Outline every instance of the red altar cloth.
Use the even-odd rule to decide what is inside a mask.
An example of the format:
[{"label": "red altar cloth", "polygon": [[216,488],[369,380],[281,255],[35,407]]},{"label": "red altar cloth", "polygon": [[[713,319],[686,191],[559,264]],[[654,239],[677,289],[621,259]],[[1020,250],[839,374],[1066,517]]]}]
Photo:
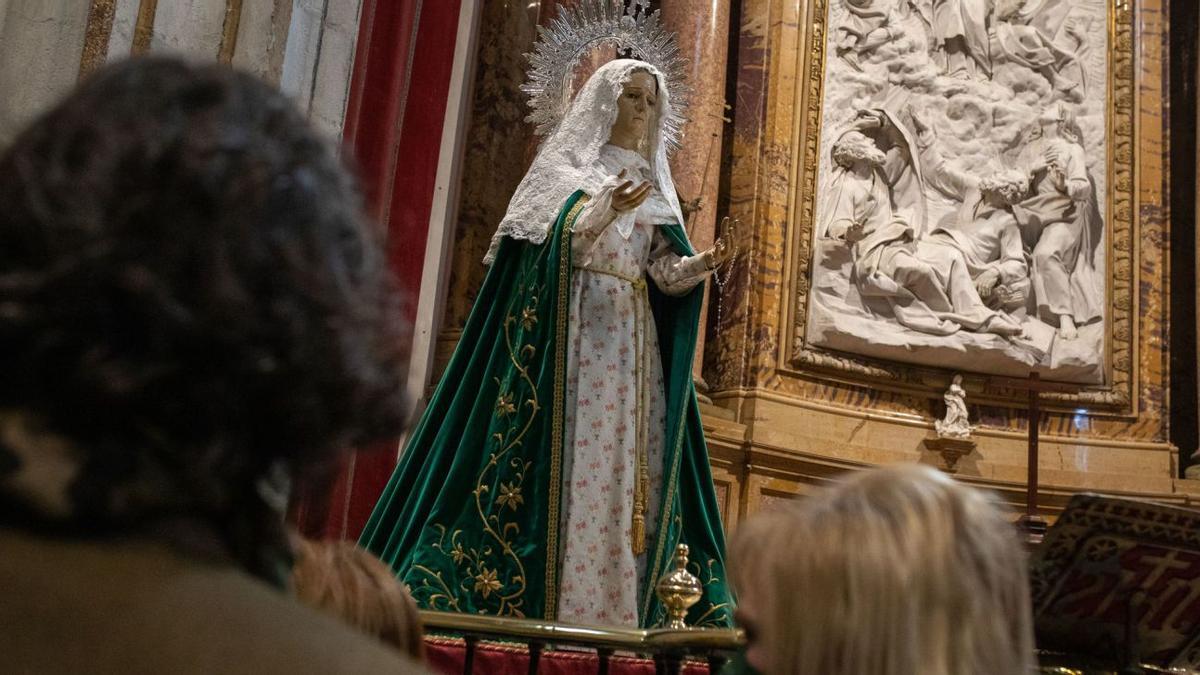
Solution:
[{"label": "red altar cloth", "polygon": [[[489,642],[479,642],[475,650],[474,672],[492,675],[524,675],[528,674],[529,654],[525,645]],[[594,651],[547,651],[542,652],[539,662],[539,673],[547,675],[595,675],[598,671],[599,659]],[[426,637],[427,664],[436,672],[446,675],[462,675],[466,651],[463,639]],[[615,655],[610,658],[608,672],[612,675],[654,675],[655,669],[651,659]],[[684,675],[708,675],[707,664],[695,662],[685,663],[682,671]]]}]

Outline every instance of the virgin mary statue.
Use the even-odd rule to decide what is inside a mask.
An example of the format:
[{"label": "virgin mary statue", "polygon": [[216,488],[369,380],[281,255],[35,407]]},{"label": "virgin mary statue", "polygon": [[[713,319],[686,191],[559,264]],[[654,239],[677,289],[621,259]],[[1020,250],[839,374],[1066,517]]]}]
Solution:
[{"label": "virgin mary statue", "polygon": [[724,575],[724,540],[691,375],[704,277],[729,257],[731,233],[724,234],[712,249],[695,255],[686,235],[667,159],[664,124],[672,106],[663,74],[649,63],[621,58],[603,65],[585,84],[519,185],[484,260],[490,267],[455,352],[360,540],[362,544],[391,564],[422,606],[433,609],[593,624],[658,626],[666,613],[654,592],[654,582],[670,569],[676,544],[688,544],[692,571],[703,583],[703,597],[690,611],[689,624],[731,626],[730,597]]}]

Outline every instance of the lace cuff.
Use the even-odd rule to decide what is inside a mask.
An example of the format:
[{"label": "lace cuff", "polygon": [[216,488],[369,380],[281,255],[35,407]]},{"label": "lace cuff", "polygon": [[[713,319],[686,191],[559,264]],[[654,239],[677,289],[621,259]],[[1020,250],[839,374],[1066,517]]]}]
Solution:
[{"label": "lace cuff", "polygon": [[711,274],[708,256],[704,253],[683,257],[671,250],[671,245],[656,228],[647,274],[653,279],[660,290],[669,295],[678,296],[686,294]]}]

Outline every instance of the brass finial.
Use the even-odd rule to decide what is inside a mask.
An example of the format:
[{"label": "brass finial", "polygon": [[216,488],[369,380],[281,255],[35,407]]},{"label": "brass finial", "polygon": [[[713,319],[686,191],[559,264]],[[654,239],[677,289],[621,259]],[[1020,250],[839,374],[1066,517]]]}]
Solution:
[{"label": "brass finial", "polygon": [[675,568],[662,577],[656,584],[656,590],[658,597],[668,611],[667,629],[688,629],[685,618],[689,608],[701,599],[703,590],[699,579],[687,571],[689,547],[682,543],[677,546],[674,560]]}]

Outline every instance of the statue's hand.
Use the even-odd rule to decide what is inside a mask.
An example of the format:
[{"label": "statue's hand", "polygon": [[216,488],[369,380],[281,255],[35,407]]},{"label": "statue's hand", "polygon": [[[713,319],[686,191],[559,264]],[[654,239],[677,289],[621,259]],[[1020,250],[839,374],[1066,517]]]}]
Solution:
[{"label": "statue's hand", "polygon": [[651,182],[645,181],[635,187],[632,181],[625,180],[613,192],[611,203],[613,209],[619,212],[626,212],[637,208],[646,201],[650,194],[652,187]]},{"label": "statue's hand", "polygon": [[855,119],[851,126],[855,130],[862,131],[870,129],[883,128],[883,120],[880,114],[874,111],[862,109],[857,111]]},{"label": "statue's hand", "polygon": [[918,112],[913,106],[909,105],[907,111],[912,121],[913,129],[918,136],[923,136],[927,132],[932,131],[932,128],[923,115]]},{"label": "statue's hand", "polygon": [[717,269],[733,258],[736,253],[736,245],[740,221],[725,216],[720,225],[721,233],[707,253],[710,269]]},{"label": "statue's hand", "polygon": [[852,246],[866,237],[865,226],[865,222],[852,222],[845,230],[843,237],[848,246]]},{"label": "statue's hand", "polygon": [[703,198],[698,196],[697,198],[681,202],[680,206],[682,214],[686,220],[688,218],[694,213],[698,212],[703,209],[704,205]]},{"label": "statue's hand", "polygon": [[986,300],[991,297],[993,290],[998,285],[1000,274],[992,268],[981,273],[975,280],[975,287],[981,298]]}]

